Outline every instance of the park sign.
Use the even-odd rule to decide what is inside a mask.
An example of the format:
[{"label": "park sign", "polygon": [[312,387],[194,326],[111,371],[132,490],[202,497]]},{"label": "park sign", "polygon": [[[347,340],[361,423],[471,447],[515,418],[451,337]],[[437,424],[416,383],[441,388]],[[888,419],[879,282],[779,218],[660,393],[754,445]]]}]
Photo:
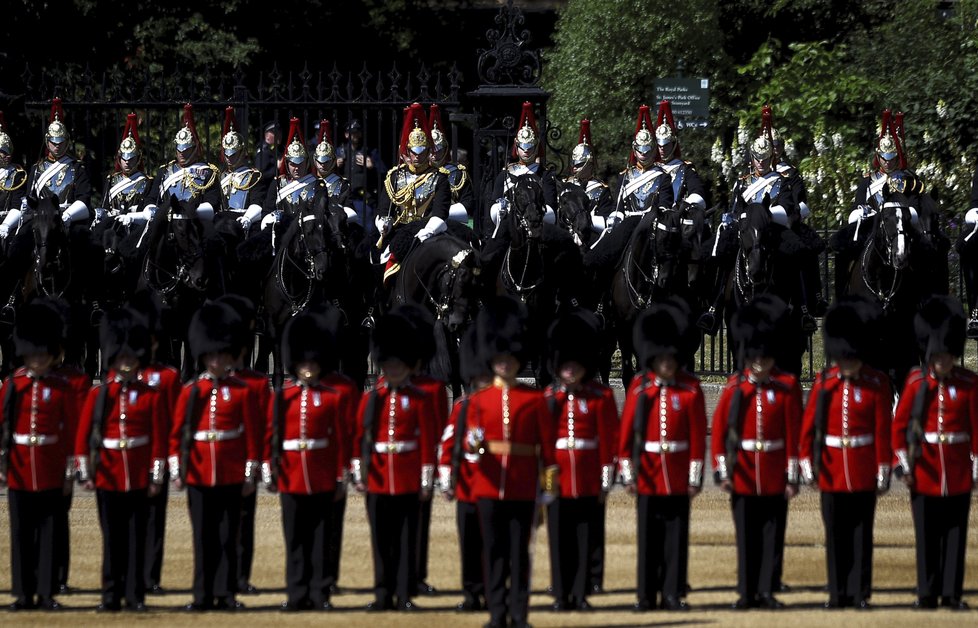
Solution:
[{"label": "park sign", "polygon": [[709,120],[709,78],[665,78],[656,80],[654,84],[656,103],[665,100],[670,101],[672,111],[677,128],[704,128],[708,126]]}]

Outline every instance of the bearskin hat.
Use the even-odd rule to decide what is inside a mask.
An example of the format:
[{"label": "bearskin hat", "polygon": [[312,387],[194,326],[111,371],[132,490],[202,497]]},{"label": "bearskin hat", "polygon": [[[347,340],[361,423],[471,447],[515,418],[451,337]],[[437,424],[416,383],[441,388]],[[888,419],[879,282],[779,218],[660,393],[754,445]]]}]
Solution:
[{"label": "bearskin hat", "polygon": [[124,307],[110,311],[103,317],[100,327],[100,340],[102,355],[103,366],[107,371],[120,355],[127,353],[136,357],[143,366],[148,362],[151,352],[150,347],[151,339],[145,316],[132,308]]},{"label": "bearskin hat", "polygon": [[827,312],[824,319],[823,330],[825,355],[827,360],[850,359],[868,360],[873,351],[873,345],[876,334],[876,326],[882,313],[877,303],[861,297],[849,297],[834,304]]},{"label": "bearskin hat", "polygon": [[529,350],[530,339],[527,334],[525,324],[527,317],[525,305],[511,297],[501,296],[490,300],[477,315],[475,325],[479,346],[486,357],[491,360],[495,355],[506,354],[512,355],[522,362],[526,360]]},{"label": "bearskin hat", "polygon": [[378,320],[372,334],[372,356],[375,363],[380,364],[388,360],[397,359],[412,367],[421,359],[423,350],[417,337],[417,328],[413,320],[393,310]]},{"label": "bearskin hat", "polygon": [[253,344],[254,331],[256,323],[257,311],[253,302],[246,297],[236,294],[230,293],[221,296],[215,301],[229,306],[236,312],[242,323],[236,330],[237,334],[235,340],[236,352],[247,349]]},{"label": "bearskin hat", "polygon": [[778,297],[771,295],[762,295],[737,310],[731,321],[731,334],[736,354],[741,362],[762,356],[774,357],[779,353],[780,343],[784,342],[784,326],[789,314],[788,306]]},{"label": "bearskin hat", "polygon": [[242,319],[230,305],[216,302],[205,303],[192,317],[188,329],[188,340],[194,360],[199,360],[205,355],[211,353],[226,353],[235,354],[241,335]]},{"label": "bearskin hat", "polygon": [[922,305],[915,317],[914,324],[918,345],[925,359],[930,360],[935,353],[948,353],[959,357],[963,354],[966,336],[966,318],[961,303],[953,297],[942,295],[932,297]]},{"label": "bearskin hat", "polygon": [[579,310],[561,316],[548,329],[549,361],[548,365],[552,374],[556,377],[562,364],[572,361],[577,362],[585,368],[588,379],[594,375],[600,364],[600,348],[599,335],[600,323],[596,315],[586,310]]},{"label": "bearskin hat", "polygon": [[685,362],[695,351],[699,343],[698,332],[691,322],[691,312],[686,302],[676,296],[652,305],[639,316],[633,329],[633,346],[639,362],[639,368],[650,369],[655,358],[664,355],[673,355],[681,362]]},{"label": "bearskin hat", "polygon": [[318,363],[324,372],[330,360],[329,354],[333,349],[333,333],[330,328],[330,322],[324,314],[311,311],[305,311],[291,318],[284,327],[281,349],[283,366],[288,370],[292,370],[297,364],[308,361]]},{"label": "bearskin hat", "polygon": [[460,340],[459,355],[459,371],[461,380],[466,387],[470,386],[473,381],[480,377],[491,377],[492,371],[489,360],[484,354],[479,345],[475,327],[469,327]]},{"label": "bearskin hat", "polygon": [[414,340],[420,352],[420,359],[424,365],[434,358],[436,351],[436,346],[434,338],[434,322],[428,311],[416,304],[402,304],[391,310],[406,319],[415,327]]},{"label": "bearskin hat", "polygon": [[36,353],[45,353],[56,357],[61,353],[65,338],[65,331],[66,323],[60,311],[49,303],[35,301],[24,306],[18,314],[13,333],[14,346],[16,354],[22,357]]}]

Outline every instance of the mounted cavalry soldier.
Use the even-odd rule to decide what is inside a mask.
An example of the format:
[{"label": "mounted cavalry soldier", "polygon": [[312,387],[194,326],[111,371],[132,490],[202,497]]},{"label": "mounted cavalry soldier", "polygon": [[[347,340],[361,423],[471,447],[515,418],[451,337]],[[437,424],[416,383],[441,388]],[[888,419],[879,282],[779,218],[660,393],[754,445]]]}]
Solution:
[{"label": "mounted cavalry soldier", "polygon": [[[5,218],[12,209],[20,209],[23,199],[27,192],[27,172],[20,165],[12,163],[13,149],[13,143],[4,120],[2,112],[0,112],[0,219]],[[0,227],[0,237],[6,237],[7,232]]]},{"label": "mounted cavalry soldier", "polygon": [[956,610],[968,610],[968,605],[962,598],[971,499],[978,477],[978,375],[958,365],[965,347],[965,315],[957,298],[937,295],[922,305],[913,323],[925,366],[913,371],[908,377],[894,415],[892,437],[895,459],[894,474],[909,487],[915,535],[917,576],[915,609],[934,609],[939,605]]},{"label": "mounted cavalry soldier", "polygon": [[116,156],[113,172],[106,177],[102,201],[99,207],[95,208],[96,220],[101,223],[108,218],[108,224],[114,223],[122,226],[145,223],[139,210],[143,205],[153,180],[144,171],[142,143],[138,133],[138,121],[136,113],[129,113]]},{"label": "mounted cavalry soldier", "polygon": [[[521,116],[511,155],[518,160],[511,163],[496,177],[491,197],[493,201],[489,214],[490,222],[482,225],[492,233],[495,225],[499,225],[509,210],[508,192],[515,185],[517,178],[528,174],[538,179],[542,187],[544,201],[547,207],[545,221],[554,222],[557,203],[557,194],[556,183],[553,173],[541,163],[539,145],[539,136],[532,103],[524,101]],[[504,238],[506,233],[499,232]]]},{"label": "mounted cavalry soldier", "polygon": [[229,106],[225,111],[225,120],[222,135],[222,159],[226,165],[220,176],[220,184],[222,199],[220,216],[227,215],[234,218],[246,235],[251,227],[260,220],[265,199],[267,195],[267,183],[264,179],[260,170],[246,163],[247,154],[245,137],[238,131],[233,107]]},{"label": "mounted cavalry soldier", "polygon": [[[580,124],[578,144],[574,147],[571,157],[571,175],[563,180],[564,187],[560,191],[561,196],[570,189],[580,189],[587,198],[587,210],[590,216],[592,230],[601,233],[620,222],[621,214],[612,215],[614,208],[607,184],[595,178],[596,156],[591,141],[590,119],[581,119]],[[561,220],[563,225],[573,227],[575,225],[568,225],[567,221],[572,219],[561,210]]]},{"label": "mounted cavalry soldier", "polygon": [[263,230],[270,225],[281,221],[284,215],[295,217],[301,210],[302,205],[312,203],[319,188],[319,180],[314,173],[310,172],[310,166],[299,119],[294,117],[290,121],[290,128],[280,172],[273,185],[269,186],[264,205],[264,216],[260,222]]},{"label": "mounted cavalry soldier", "polygon": [[400,144],[401,165],[387,172],[384,190],[376,225],[381,234],[377,249],[384,251],[380,261],[387,263],[384,275],[385,281],[400,269],[400,264],[414,246],[412,238],[418,242],[423,242],[432,236],[447,231],[451,200],[451,190],[446,171],[431,164],[431,150],[433,145],[427,119],[422,106],[415,103],[406,109]]},{"label": "mounted cavalry soldier", "polygon": [[221,206],[221,190],[219,184],[220,177],[217,165],[205,162],[196,128],[192,105],[188,104],[184,105],[183,126],[174,136],[175,158],[159,169],[142,210],[142,216],[133,215],[133,220],[151,221],[156,212],[158,205],[169,196],[174,196],[180,201],[191,206],[196,205],[196,215],[203,220],[211,220],[216,210]]},{"label": "mounted cavalry soldier", "polygon": [[476,208],[475,198],[470,174],[464,165],[449,160],[450,147],[438,104],[432,104],[429,108],[428,118],[430,126],[432,143],[431,162],[433,166],[446,171],[451,192],[451,203],[449,211],[449,218],[466,225],[469,219],[474,216]]},{"label": "mounted cavalry soldier", "polygon": [[684,202],[697,207],[702,210],[706,209],[705,188],[700,177],[691,162],[682,159],[678,134],[671,110],[671,103],[664,99],[659,106],[655,131],[656,151],[655,159],[659,166],[671,179],[674,199],[676,203]]},{"label": "mounted cavalry soldier", "polygon": [[336,203],[344,209],[348,222],[361,225],[361,216],[351,207],[347,207],[351,189],[349,181],[336,172],[336,156],[335,147],[331,139],[332,135],[330,121],[324,118],[320,121],[318,140],[314,152],[314,161],[315,173],[324,187],[330,201]]}]

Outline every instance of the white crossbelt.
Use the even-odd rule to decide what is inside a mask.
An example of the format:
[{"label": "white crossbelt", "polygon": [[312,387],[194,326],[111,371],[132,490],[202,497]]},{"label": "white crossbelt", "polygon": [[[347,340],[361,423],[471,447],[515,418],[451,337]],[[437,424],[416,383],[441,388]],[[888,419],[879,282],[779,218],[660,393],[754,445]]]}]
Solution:
[{"label": "white crossbelt", "polygon": [[874,196],[880,192],[885,185],[889,182],[890,178],[887,176],[882,176],[870,183],[868,190],[868,196]]},{"label": "white crossbelt", "polygon": [[143,174],[134,179],[130,179],[127,177],[112,187],[109,192],[109,199],[111,200],[120,194],[130,189],[138,183],[146,178]]},{"label": "white crossbelt", "polygon": [[289,196],[294,192],[302,188],[307,184],[306,177],[292,181],[277,192],[276,202],[280,202]]},{"label": "white crossbelt", "polygon": [[150,441],[150,437],[146,435],[126,439],[104,438],[102,444],[105,449],[118,450],[130,449],[143,446],[148,445]]},{"label": "white crossbelt", "polygon": [[558,438],[556,441],[555,448],[559,450],[590,450],[597,449],[598,445],[597,439],[586,439],[571,437],[567,437],[565,438]]},{"label": "white crossbelt", "polygon": [[329,438],[311,439],[300,439],[288,439],[283,441],[282,448],[285,451],[302,451],[324,449],[329,446]]},{"label": "white crossbelt", "polygon": [[664,174],[661,170],[649,170],[644,172],[626,185],[624,189],[624,196],[627,197],[633,193],[639,188],[651,182],[656,178]]},{"label": "white crossbelt", "polygon": [[925,432],[925,441],[930,444],[936,444],[940,443],[947,444],[957,444],[970,442],[970,434],[963,432]]},{"label": "white crossbelt", "polygon": [[418,448],[418,441],[389,441],[387,442],[376,442],[374,446],[376,453],[405,453],[417,450]]},{"label": "white crossbelt", "polygon": [[71,161],[71,158],[66,156],[61,158],[51,166],[44,171],[36,180],[34,186],[34,190],[35,194],[40,192],[47,183],[49,181],[63,171]]},{"label": "white crossbelt", "polygon": [[825,435],[825,445],[834,448],[850,448],[866,446],[874,442],[874,434],[863,434],[865,435],[845,436]]},{"label": "white crossbelt", "polygon": [[768,440],[742,439],[741,444],[742,450],[761,451],[774,451],[783,449],[785,445],[784,439]]},{"label": "white crossbelt", "polygon": [[646,441],[644,445],[644,451],[651,453],[675,453],[685,451],[689,449],[689,441]]},{"label": "white crossbelt", "polygon": [[742,193],[742,197],[745,202],[751,202],[758,192],[772,186],[778,179],[774,177],[761,177],[752,184]]},{"label": "white crossbelt", "polygon": [[238,428],[230,430],[202,430],[195,432],[193,440],[207,442],[232,440],[241,436],[244,432],[244,426],[242,423]]},{"label": "white crossbelt", "polygon": [[35,446],[53,445],[57,443],[59,439],[58,435],[24,434],[15,433],[13,436],[14,443],[18,445]]}]

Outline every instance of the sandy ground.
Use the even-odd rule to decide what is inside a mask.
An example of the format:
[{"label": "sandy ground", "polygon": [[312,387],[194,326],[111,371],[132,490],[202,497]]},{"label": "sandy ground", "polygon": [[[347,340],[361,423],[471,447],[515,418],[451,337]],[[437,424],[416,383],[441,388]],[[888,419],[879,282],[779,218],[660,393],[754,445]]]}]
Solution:
[{"label": "sandy ground", "polygon": [[[807,488],[791,503],[784,577],[793,590],[780,596],[789,608],[779,612],[731,612],[736,577],[733,527],[726,495],[711,487],[694,501],[690,553],[691,611],[684,613],[655,612],[640,614],[633,613],[635,575],[635,516],[633,500],[619,489],[609,497],[606,593],[590,598],[596,610],[589,613],[554,613],[549,610],[550,599],[545,592],[549,579],[545,528],[536,536],[530,621],[537,626],[609,626],[707,624],[736,625],[819,625],[843,622],[852,626],[926,624],[957,626],[978,624],[978,610],[966,613],[912,611],[914,572],[911,519],[906,489],[896,489],[881,499],[877,513],[873,612],[821,611],[825,578],[823,533],[816,492]],[[440,593],[419,598],[420,613],[365,614],[362,609],[371,598],[372,571],[366,516],[362,498],[352,497],[347,509],[345,546],[340,577],[343,592],[333,598],[337,610],[327,613],[281,615],[276,609],[283,599],[284,572],[283,545],[278,498],[263,492],[259,498],[253,582],[262,593],[241,598],[248,608],[241,613],[188,615],[178,611],[190,598],[192,556],[185,494],[172,493],[163,581],[167,594],[149,597],[150,614],[97,615],[92,611],[99,600],[100,538],[94,496],[79,493],[71,514],[73,551],[70,584],[76,591],[60,597],[68,612],[56,614],[25,613],[0,615],[0,625],[99,625],[128,623],[170,625],[229,625],[281,622],[297,625],[307,624],[429,626],[443,621],[450,626],[480,626],[489,618],[486,613],[460,614],[453,611],[460,598],[458,552],[454,524],[454,505],[439,498],[435,506],[432,529],[430,581]],[[978,607],[978,526],[971,524],[965,597]],[[9,565],[7,500],[0,500],[0,565]],[[0,592],[9,593],[10,582],[7,568],[0,568]]]}]

